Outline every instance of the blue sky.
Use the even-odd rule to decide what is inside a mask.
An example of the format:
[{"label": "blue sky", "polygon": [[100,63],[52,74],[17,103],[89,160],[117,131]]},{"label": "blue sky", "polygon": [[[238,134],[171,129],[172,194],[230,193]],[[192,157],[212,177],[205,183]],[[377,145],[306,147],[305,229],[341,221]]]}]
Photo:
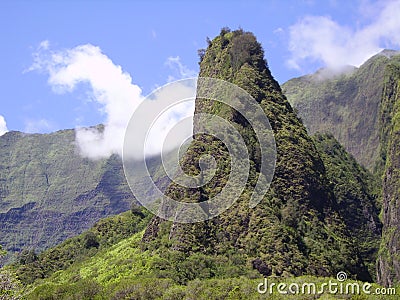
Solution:
[{"label": "blue sky", "polygon": [[[336,67],[343,64],[359,65],[367,58],[384,48],[399,49],[400,16],[400,1],[298,1],[87,1],[0,1],[1,79],[0,134],[8,129],[29,132],[50,132],[56,130],[109,122],[115,106],[122,105],[124,101],[114,100],[126,89],[127,93],[121,97],[139,98],[171,80],[192,76],[198,71],[197,49],[206,47],[206,37],[214,38],[225,25],[233,29],[240,27],[254,33],[263,46],[272,74],[281,83],[291,78],[312,72],[323,66]],[[86,64],[92,57],[97,57],[99,64]],[[100,73],[107,77],[102,80],[94,78]],[[94,65],[95,70],[89,73],[86,68]],[[108,85],[103,90],[102,83]],[[71,71],[72,64],[76,71]]]}]

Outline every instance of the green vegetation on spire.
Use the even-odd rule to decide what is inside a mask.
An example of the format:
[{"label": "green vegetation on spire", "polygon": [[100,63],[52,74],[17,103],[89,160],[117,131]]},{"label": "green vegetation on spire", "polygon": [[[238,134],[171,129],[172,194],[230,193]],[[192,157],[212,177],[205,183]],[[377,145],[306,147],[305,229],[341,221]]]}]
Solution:
[{"label": "green vegetation on spire", "polygon": [[[197,253],[205,253],[209,255],[222,255],[232,260],[231,253],[240,253],[243,267],[250,265],[262,275],[288,276],[308,274],[327,276],[345,270],[354,277],[367,280],[371,278],[347,226],[339,212],[332,189],[328,182],[324,165],[312,139],[308,136],[305,128],[282,93],[278,83],[274,80],[267,66],[262,48],[252,33],[241,30],[231,31],[223,28],[220,35],[211,41],[200,62],[200,76],[222,79],[236,84],[248,92],[257,100],[269,119],[275,135],[277,150],[277,159],[275,175],[269,191],[255,208],[249,209],[248,203],[259,169],[257,138],[248,124],[226,105],[204,99],[196,99],[195,113],[214,113],[234,123],[243,136],[249,151],[251,162],[250,177],[247,188],[231,208],[217,217],[202,223],[182,224],[166,222],[155,216],[146,230],[143,241],[146,249],[171,249],[179,251],[189,258]],[[176,200],[189,199],[196,202],[200,202],[211,197],[223,187],[229,175],[229,156],[222,143],[208,136],[200,135],[195,138],[181,162],[182,168],[188,175],[195,174],[200,170],[193,167],[203,154],[216,155],[219,169],[211,182],[204,187],[197,189],[187,189],[172,183],[167,189],[167,194]]]}]

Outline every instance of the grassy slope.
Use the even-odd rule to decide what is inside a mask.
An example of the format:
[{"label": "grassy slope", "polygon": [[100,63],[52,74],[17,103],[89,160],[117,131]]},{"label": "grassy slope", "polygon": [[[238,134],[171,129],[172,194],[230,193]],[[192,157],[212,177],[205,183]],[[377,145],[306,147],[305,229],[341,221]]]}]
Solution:
[{"label": "grassy slope", "polygon": [[[197,279],[192,280],[183,285],[167,278],[161,278],[155,274],[152,266],[158,258],[140,250],[140,240],[143,232],[139,232],[106,249],[98,252],[93,256],[79,262],[75,263],[65,270],[54,273],[50,278],[37,282],[35,287],[26,294],[26,299],[265,299],[267,295],[262,295],[257,292],[257,285],[263,281],[262,277],[250,279],[246,277],[222,278],[205,279],[201,280]],[[326,283],[333,278],[321,278],[309,276],[303,276],[294,278],[268,278],[269,282],[279,283],[283,282],[289,284],[294,282],[299,284],[311,282],[318,284]],[[394,297],[380,297],[375,296],[359,296],[353,299],[398,299]],[[331,295],[325,294],[324,299],[351,299],[345,295]],[[286,299],[288,295],[279,295],[275,290],[274,294],[267,299]],[[308,295],[299,295],[291,297],[291,299],[310,299]],[[373,284],[374,288],[380,286]],[[345,281],[354,283],[356,281]]]},{"label": "grassy slope", "polygon": [[[265,299],[265,295],[259,295],[256,289],[262,278],[260,274],[253,272],[250,267],[238,262],[239,268],[244,268],[245,272],[239,272],[229,262],[213,255],[182,256],[161,244],[157,250],[153,249],[145,251],[141,240],[143,231],[151,216],[143,208],[134,208],[130,212],[99,221],[89,232],[95,234],[98,245],[88,247],[87,238],[88,232],[68,240],[56,247],[42,253],[35,258],[13,266],[19,278],[24,280],[27,299],[119,299],[123,298],[140,299]],[[357,164],[332,137],[318,136],[316,145],[321,152],[331,180],[340,180],[335,172],[342,170],[347,174],[345,178],[356,176],[353,181],[361,180],[361,184],[342,186],[339,190],[344,193],[355,193],[355,197],[362,202],[364,195],[362,189],[369,174]],[[313,282],[317,283],[328,282],[329,278],[303,276],[292,278],[279,278],[269,277],[270,282]],[[343,296],[324,295],[325,299],[343,299]],[[41,273],[43,278],[36,278],[35,282],[29,281],[29,277]],[[270,299],[285,299],[285,296],[276,294]],[[381,299],[376,296],[356,298],[359,299]],[[299,295],[292,299],[309,299]],[[343,201],[349,200],[337,195]],[[360,211],[365,211],[360,205]]]},{"label": "grassy slope", "polygon": [[[256,289],[262,278],[258,272],[253,272],[252,268],[239,261],[236,266],[214,255],[202,255],[182,256],[161,244],[157,245],[158,249],[142,250],[145,248],[141,241],[143,231],[151,216],[143,208],[134,208],[130,211],[98,222],[90,231],[68,240],[56,247],[39,254],[36,258],[20,257],[22,262],[11,267],[25,284],[26,299],[120,299],[124,298],[137,299],[265,299],[265,295],[259,295]],[[271,282],[313,282],[318,283],[327,282],[329,278],[303,276],[299,277],[283,278],[268,277]],[[342,147],[333,147],[341,153],[335,155],[332,164],[337,166],[336,159],[353,162],[348,156],[342,157]],[[96,243],[87,244],[88,233],[94,233]],[[270,299],[285,299],[285,297],[277,294]],[[359,299],[380,299],[376,296],[356,298]],[[324,148],[326,153],[332,147],[328,138],[328,147]],[[31,278],[38,274],[43,275],[32,282]],[[324,144],[324,140],[317,143],[319,150]],[[292,299],[309,299],[299,295]],[[325,299],[336,299],[330,295],[325,295]],[[337,170],[333,167],[329,166],[328,170]],[[361,168],[354,162],[354,168]],[[343,299],[342,295],[335,298]],[[234,268],[239,267],[241,272]]]}]

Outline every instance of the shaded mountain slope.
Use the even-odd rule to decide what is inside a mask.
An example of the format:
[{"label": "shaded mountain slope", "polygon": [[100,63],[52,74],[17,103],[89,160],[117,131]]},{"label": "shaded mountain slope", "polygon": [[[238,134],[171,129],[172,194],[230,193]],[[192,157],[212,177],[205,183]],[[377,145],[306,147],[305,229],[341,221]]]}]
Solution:
[{"label": "shaded mountain slope", "polygon": [[292,79],[282,85],[283,90],[289,101],[298,112],[305,125],[310,133],[323,132],[332,133],[339,142],[364,166],[371,170],[375,168],[380,153],[379,146],[380,131],[379,122],[379,113],[384,81],[385,66],[392,61],[400,61],[399,52],[389,50],[385,50],[366,61],[360,68],[348,68],[345,73],[335,74],[333,70],[322,69],[314,74]]},{"label": "shaded mountain slope", "polygon": [[385,286],[393,286],[400,281],[400,199],[399,201],[400,193],[400,62],[388,65],[386,69],[384,91],[382,101],[381,119],[382,123],[381,131],[382,135],[382,156],[384,163],[382,199],[382,209],[383,231],[382,238],[377,266],[377,271],[378,281]]},{"label": "shaded mountain slope", "polygon": [[[351,70],[347,73],[324,78],[330,71],[322,70],[312,75],[305,76],[288,81],[283,86],[289,100],[298,111],[304,122],[310,132],[331,132],[357,160],[377,174],[376,180],[368,185],[375,190],[373,194],[378,195],[378,207],[382,207],[381,217],[382,225],[382,234],[376,266],[378,282],[386,286],[392,286],[400,282],[400,237],[398,233],[400,229],[399,214],[400,205],[398,200],[400,183],[398,173],[400,166],[399,159],[400,155],[398,135],[400,56],[398,51],[385,50],[371,58],[358,69]],[[354,187],[350,190],[350,195],[360,195],[361,199],[365,199],[364,191]],[[362,233],[356,236],[364,237],[366,242],[371,238],[377,227],[372,226],[368,236]],[[340,179],[346,171],[341,168],[336,170],[336,183],[340,183]],[[351,206],[347,206],[350,217],[358,210]],[[345,176],[349,188],[355,181]],[[377,247],[373,242],[371,251]],[[364,214],[369,211],[364,206]],[[370,270],[373,262],[369,262]],[[358,173],[363,176],[363,170]],[[341,214],[346,218],[346,212]],[[333,157],[328,156],[328,161]]]},{"label": "shaded mountain slope", "polygon": [[332,186],[339,213],[343,218],[347,226],[351,231],[351,236],[356,240],[361,256],[368,267],[369,272],[375,280],[375,264],[377,257],[381,235],[382,224],[379,218],[380,208],[380,196],[377,177],[364,168],[359,165],[352,155],[346,152],[346,151],[331,134],[326,135],[318,134],[313,137],[325,166],[328,180]]},{"label": "shaded mountain slope", "polygon": [[49,134],[25,134],[18,132],[10,132],[0,137],[0,243],[11,253],[20,251],[25,248],[44,249],[57,244],[69,237],[76,235],[89,228],[100,218],[129,210],[133,197],[126,183],[120,157],[112,156],[108,159],[93,161],[81,157],[77,152],[74,141],[76,136],[74,130],[64,130]]},{"label": "shaded mountain slope", "polygon": [[[246,90],[257,100],[269,119],[275,135],[277,151],[277,159],[275,175],[270,189],[261,202],[254,208],[248,208],[248,202],[258,174],[259,160],[257,156],[257,139],[248,124],[231,109],[204,99],[196,99],[196,112],[210,112],[219,115],[232,122],[242,134],[249,150],[252,167],[247,187],[236,203],[228,210],[217,217],[206,222],[191,224],[170,223],[155,217],[149,225],[143,239],[147,248],[165,243],[172,249],[188,255],[195,253],[221,254],[236,253],[242,254],[247,262],[265,276],[272,274],[280,276],[311,274],[326,276],[344,270],[355,277],[368,280],[371,278],[346,225],[341,216],[331,187],[328,183],[324,165],[312,139],[308,136],[305,128],[282,93],[278,84],[273,78],[268,68],[260,45],[252,34],[240,30],[236,31],[222,30],[220,35],[210,42],[200,64],[200,76],[222,79],[236,84]],[[209,136],[197,135],[180,163],[184,171],[191,175],[200,173],[199,166],[193,167],[203,154],[215,155],[219,169],[210,184],[198,189],[187,189],[173,183],[167,189],[167,195],[178,200],[201,202],[211,197],[225,185],[229,172],[229,156],[222,143]]]}]

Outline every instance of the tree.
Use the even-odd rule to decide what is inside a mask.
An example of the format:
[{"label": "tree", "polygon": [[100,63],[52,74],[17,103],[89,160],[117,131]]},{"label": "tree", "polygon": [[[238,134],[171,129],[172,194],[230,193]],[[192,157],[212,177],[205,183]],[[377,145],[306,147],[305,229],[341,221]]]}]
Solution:
[{"label": "tree", "polygon": [[94,247],[97,248],[99,247],[99,242],[98,238],[93,232],[89,231],[84,235],[84,247],[87,249]]},{"label": "tree", "polygon": [[36,253],[33,249],[24,249],[18,256],[18,260],[21,265],[25,265],[30,264],[36,261],[37,261],[38,257]]}]

